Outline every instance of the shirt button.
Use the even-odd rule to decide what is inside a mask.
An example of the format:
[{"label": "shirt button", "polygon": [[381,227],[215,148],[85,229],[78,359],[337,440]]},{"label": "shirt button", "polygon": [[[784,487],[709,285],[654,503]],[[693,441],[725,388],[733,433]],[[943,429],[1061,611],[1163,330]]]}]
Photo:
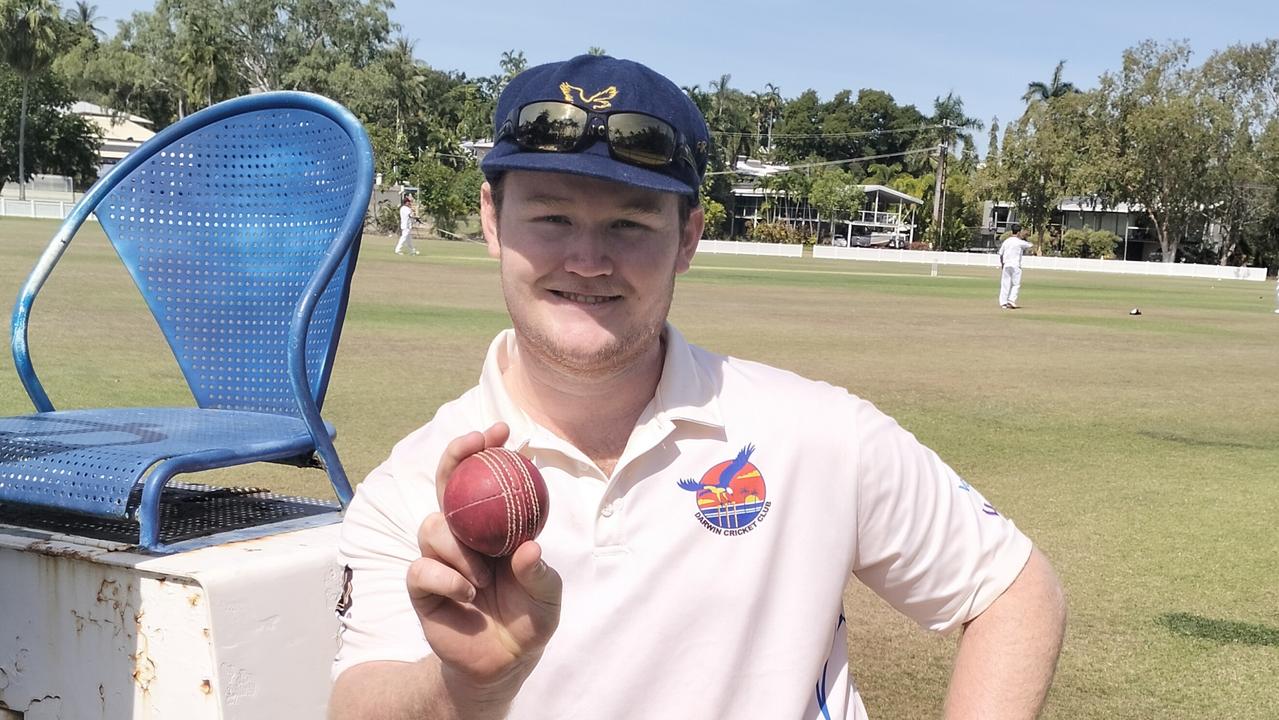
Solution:
[{"label": "shirt button", "polygon": [[602,516],[607,518],[612,516],[614,511],[611,503],[602,508],[600,512]]}]

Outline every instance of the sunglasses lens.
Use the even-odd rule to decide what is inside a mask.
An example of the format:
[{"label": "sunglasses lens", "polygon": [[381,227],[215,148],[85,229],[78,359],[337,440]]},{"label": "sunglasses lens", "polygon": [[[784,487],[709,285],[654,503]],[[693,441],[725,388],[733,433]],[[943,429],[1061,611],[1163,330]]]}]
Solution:
[{"label": "sunglasses lens", "polygon": [[608,117],[608,128],[610,143],[613,153],[621,159],[639,165],[654,167],[660,167],[669,163],[675,156],[677,141],[674,131],[669,125],[655,118],[636,113],[616,113]]},{"label": "sunglasses lens", "polygon": [[520,110],[514,135],[517,141],[527,147],[538,150],[556,152],[567,152],[573,149],[585,131],[588,118],[587,111],[575,106],[556,102],[530,103]]}]

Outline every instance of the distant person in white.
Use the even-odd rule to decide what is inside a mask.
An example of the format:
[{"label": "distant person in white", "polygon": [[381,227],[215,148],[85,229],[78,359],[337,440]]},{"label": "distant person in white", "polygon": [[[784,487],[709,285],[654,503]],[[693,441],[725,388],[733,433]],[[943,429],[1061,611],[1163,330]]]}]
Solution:
[{"label": "distant person in white", "polygon": [[1018,298],[1021,282],[1021,262],[1024,251],[1034,246],[1025,239],[1029,231],[1017,225],[1012,225],[1013,234],[1000,245],[999,256],[1001,271],[1001,278],[999,302],[1002,309],[1015,309],[1019,307],[1016,303]]},{"label": "distant person in white", "polygon": [[419,253],[412,243],[411,234],[413,223],[416,218],[413,212],[413,196],[405,194],[399,211],[401,235],[395,249],[395,254],[403,254],[418,255]]}]

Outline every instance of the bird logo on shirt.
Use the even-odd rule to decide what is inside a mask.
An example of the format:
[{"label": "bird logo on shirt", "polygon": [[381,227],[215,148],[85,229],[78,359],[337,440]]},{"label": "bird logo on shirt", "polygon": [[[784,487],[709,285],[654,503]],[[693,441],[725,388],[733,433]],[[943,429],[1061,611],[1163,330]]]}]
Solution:
[{"label": "bird logo on shirt", "polygon": [[719,463],[703,473],[701,479],[685,478],[676,482],[680,488],[695,493],[698,508],[697,515],[702,525],[716,534],[727,535],[740,535],[754,528],[767,513],[771,504],[766,498],[766,487],[762,473],[750,460],[756,448],[748,443],[730,460]]}]

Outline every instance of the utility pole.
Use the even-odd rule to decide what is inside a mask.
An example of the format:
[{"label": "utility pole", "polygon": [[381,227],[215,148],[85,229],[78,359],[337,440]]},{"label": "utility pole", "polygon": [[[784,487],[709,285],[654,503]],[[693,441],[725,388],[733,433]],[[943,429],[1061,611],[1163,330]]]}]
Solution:
[{"label": "utility pole", "polygon": [[950,125],[949,121],[943,121],[943,129],[942,140],[938,146],[938,162],[935,183],[933,218],[933,242],[929,244],[934,250],[941,238],[944,216],[944,202],[947,148],[946,142],[948,138],[946,131]]}]

